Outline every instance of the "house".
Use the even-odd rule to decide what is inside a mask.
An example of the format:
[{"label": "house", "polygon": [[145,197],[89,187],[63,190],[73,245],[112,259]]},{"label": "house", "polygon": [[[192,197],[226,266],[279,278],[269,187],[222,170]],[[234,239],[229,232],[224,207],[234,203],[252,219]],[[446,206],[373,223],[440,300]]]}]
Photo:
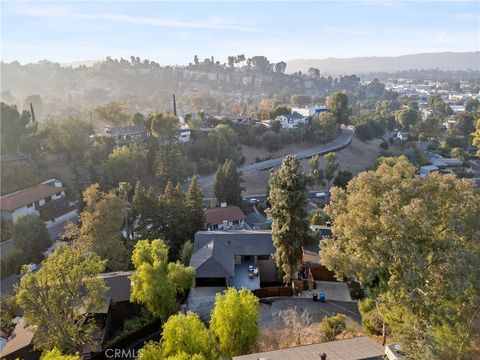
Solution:
[{"label": "house", "polygon": [[6,221],[15,221],[18,217],[33,214],[40,216],[48,210],[50,210],[64,207],[66,205],[65,196],[65,190],[59,180],[53,179],[44,182],[10,194],[0,197],[1,218]]},{"label": "house", "polygon": [[[252,230],[233,230],[229,231],[200,231],[195,234],[194,244],[190,264],[196,271],[195,287],[214,286],[233,286],[238,289],[245,288],[253,290],[261,287],[261,283],[275,282],[275,263],[272,257],[275,251],[270,231]],[[248,277],[249,266],[254,266],[258,271],[258,275],[252,278]]]},{"label": "house", "polygon": [[178,136],[178,141],[185,143],[190,141],[191,134],[191,130],[189,126],[185,124],[184,124],[180,126],[180,132]]},{"label": "house", "polygon": [[[134,271],[124,271],[99,274],[99,277],[105,280],[108,290],[105,299],[104,305],[95,313],[90,315],[96,322],[100,329],[94,334],[103,346],[118,328],[119,329],[124,319],[140,314],[140,307],[136,304],[130,302],[130,294],[131,282],[130,277]],[[27,360],[40,359],[40,352],[33,350],[35,327],[28,325],[22,316],[17,323],[11,335],[8,337],[7,342],[1,352],[1,359],[11,360],[19,358]],[[91,353],[96,351],[95,349],[83,348],[83,354],[86,358]]]},{"label": "house", "polygon": [[313,359],[320,360],[322,355],[326,355],[325,359],[330,360],[379,360],[383,359],[384,351],[384,347],[366,336],[327,342],[316,344],[292,347],[284,349],[252,354],[233,357],[233,360],[257,360],[261,359],[276,360],[289,360],[293,359],[300,360],[311,360]]},{"label": "house", "polygon": [[231,205],[227,206],[226,203],[222,203],[220,207],[214,208],[210,208],[205,210],[205,229],[216,230],[239,229],[243,229],[245,225],[245,220],[246,216],[238,206]]},{"label": "house", "polygon": [[297,113],[305,117],[312,117],[328,110],[326,106],[319,105],[315,105],[313,106],[301,108],[292,108],[291,111],[292,114]]},{"label": "house", "polygon": [[304,125],[308,124],[308,119],[300,114],[295,112],[296,113],[285,115],[280,115],[275,118],[275,120],[280,122],[282,129],[292,129],[296,128],[300,125]]},{"label": "house", "polygon": [[105,133],[110,135],[115,138],[119,145],[124,145],[132,143],[136,141],[146,140],[148,137],[148,132],[146,128],[142,125],[131,125],[118,128],[105,128]]}]

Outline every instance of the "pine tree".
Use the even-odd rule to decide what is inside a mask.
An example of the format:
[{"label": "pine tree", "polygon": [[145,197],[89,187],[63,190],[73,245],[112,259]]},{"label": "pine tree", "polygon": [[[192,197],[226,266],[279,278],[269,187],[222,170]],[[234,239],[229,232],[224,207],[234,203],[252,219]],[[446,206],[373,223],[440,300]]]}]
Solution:
[{"label": "pine tree", "polygon": [[237,171],[236,166],[233,160],[226,160],[224,164],[220,165],[217,171],[214,190],[215,196],[220,202],[226,201],[228,205],[239,205],[241,201],[241,193],[242,189],[241,186],[241,174]]},{"label": "pine tree", "polygon": [[162,210],[152,188],[147,191],[140,182],[137,182],[132,203],[132,211],[135,225],[134,232],[142,238],[151,239],[158,237],[163,226],[163,221]]},{"label": "pine tree", "polygon": [[189,233],[187,235],[187,239],[191,239],[197,231],[203,228],[205,221],[205,216],[202,202],[203,200],[203,193],[201,189],[198,184],[196,175],[194,176],[191,181],[186,198],[187,204],[190,229]]},{"label": "pine tree", "polygon": [[308,177],[303,173],[300,163],[294,156],[289,155],[283,161],[280,169],[276,172],[272,172],[269,180],[270,192],[269,198],[271,205],[269,213],[273,220],[272,229],[272,238],[277,251],[274,256],[278,268],[285,272],[284,280],[287,284],[292,281],[302,254],[302,246],[308,235],[308,222],[306,209],[307,201],[307,188],[309,181]]}]

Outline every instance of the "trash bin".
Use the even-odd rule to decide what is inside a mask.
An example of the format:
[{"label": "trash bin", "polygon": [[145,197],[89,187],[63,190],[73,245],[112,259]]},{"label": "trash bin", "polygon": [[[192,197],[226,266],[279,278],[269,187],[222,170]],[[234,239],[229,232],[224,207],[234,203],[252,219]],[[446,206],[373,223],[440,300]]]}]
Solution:
[{"label": "trash bin", "polygon": [[325,294],[321,292],[319,294],[319,298],[320,302],[325,302]]},{"label": "trash bin", "polygon": [[315,293],[313,293],[313,301],[316,302],[318,301],[318,295],[315,291]]}]

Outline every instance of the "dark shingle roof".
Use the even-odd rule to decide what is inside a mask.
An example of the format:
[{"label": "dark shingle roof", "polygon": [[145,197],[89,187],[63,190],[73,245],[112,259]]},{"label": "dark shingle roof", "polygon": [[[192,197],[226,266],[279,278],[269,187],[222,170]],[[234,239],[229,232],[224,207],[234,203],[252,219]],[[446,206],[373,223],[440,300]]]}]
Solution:
[{"label": "dark shingle roof", "polygon": [[130,277],[135,271],[120,271],[118,272],[112,272],[99,274],[100,278],[104,279],[108,288],[108,292],[107,297],[110,297],[112,303],[116,303],[120,302],[129,301],[130,297],[131,283]]},{"label": "dark shingle roof", "polygon": [[253,231],[249,230],[230,230],[228,231],[201,231],[196,233],[193,252],[206,245],[209,241],[214,240],[219,243],[223,243],[231,252],[234,255],[271,255],[276,251],[272,241],[271,231],[267,231],[257,230]]},{"label": "dark shingle roof", "polygon": [[230,251],[222,242],[214,239],[212,239],[202,247],[197,249],[191,257],[190,264],[196,271],[196,277],[202,277],[215,278],[234,276],[235,258],[234,256]]}]

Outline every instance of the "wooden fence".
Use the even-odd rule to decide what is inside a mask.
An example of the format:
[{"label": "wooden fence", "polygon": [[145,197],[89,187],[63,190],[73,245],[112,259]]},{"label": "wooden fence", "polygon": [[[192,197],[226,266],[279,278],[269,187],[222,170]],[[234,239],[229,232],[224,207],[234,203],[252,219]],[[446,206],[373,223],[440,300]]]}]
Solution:
[{"label": "wooden fence", "polygon": [[252,293],[259,298],[273,297],[282,296],[293,296],[293,290],[291,286],[287,286],[289,287],[271,287],[263,288],[252,290]]}]

